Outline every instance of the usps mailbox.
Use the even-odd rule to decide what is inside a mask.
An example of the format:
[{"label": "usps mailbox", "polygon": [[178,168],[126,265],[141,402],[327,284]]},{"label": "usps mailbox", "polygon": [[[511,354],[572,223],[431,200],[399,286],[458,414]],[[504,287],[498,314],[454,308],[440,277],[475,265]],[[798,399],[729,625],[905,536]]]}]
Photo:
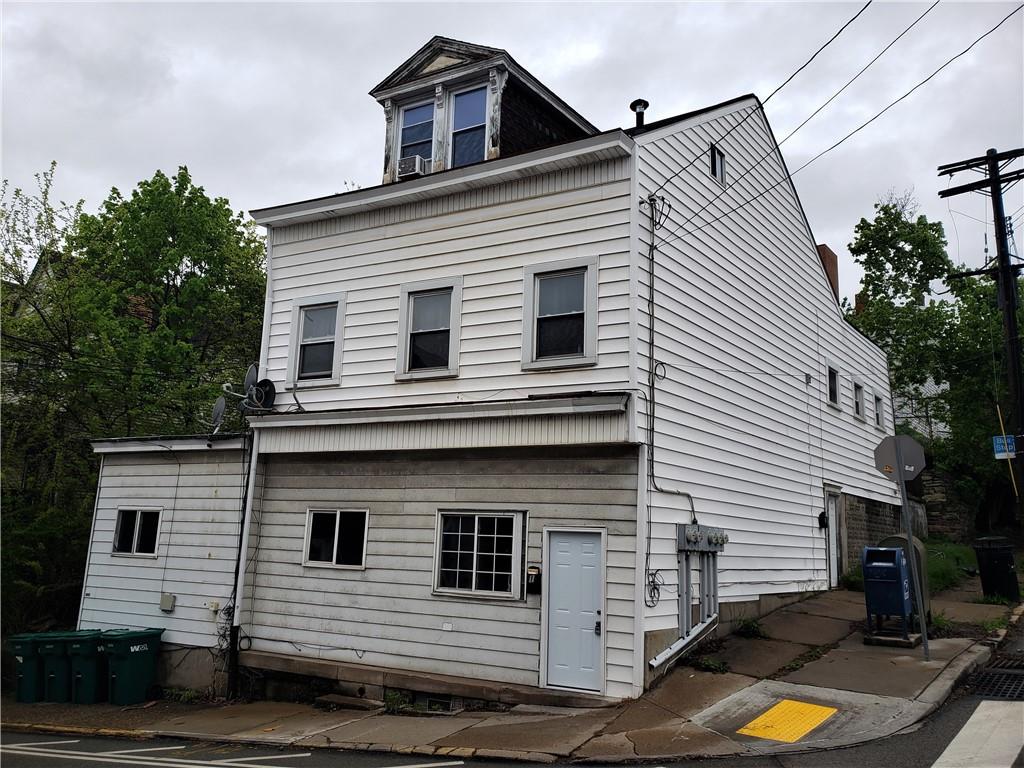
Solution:
[{"label": "usps mailbox", "polygon": [[910,619],[912,612],[910,579],[905,555],[902,548],[865,547],[862,554],[862,566],[865,598],[869,631],[875,618],[875,632],[882,632],[884,617],[900,617],[902,624],[902,635],[905,640],[909,638]]}]

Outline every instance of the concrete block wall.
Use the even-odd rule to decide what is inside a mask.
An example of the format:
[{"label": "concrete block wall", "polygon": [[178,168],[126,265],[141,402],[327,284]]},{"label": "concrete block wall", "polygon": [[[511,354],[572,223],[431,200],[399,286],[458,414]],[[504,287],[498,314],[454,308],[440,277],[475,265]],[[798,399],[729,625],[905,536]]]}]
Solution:
[{"label": "concrete block wall", "polygon": [[840,568],[845,572],[860,564],[862,547],[874,545],[883,537],[901,532],[900,510],[899,506],[871,500],[843,493],[843,509],[845,521],[845,546],[841,551],[845,551],[845,560]]}]

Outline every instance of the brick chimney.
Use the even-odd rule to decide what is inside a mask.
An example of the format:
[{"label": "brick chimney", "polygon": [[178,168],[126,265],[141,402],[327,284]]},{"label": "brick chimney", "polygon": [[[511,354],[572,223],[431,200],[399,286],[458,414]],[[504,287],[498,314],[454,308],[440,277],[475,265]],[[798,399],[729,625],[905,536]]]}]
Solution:
[{"label": "brick chimney", "polygon": [[839,300],[838,256],[827,244],[818,244],[816,247],[822,264],[837,301]]}]

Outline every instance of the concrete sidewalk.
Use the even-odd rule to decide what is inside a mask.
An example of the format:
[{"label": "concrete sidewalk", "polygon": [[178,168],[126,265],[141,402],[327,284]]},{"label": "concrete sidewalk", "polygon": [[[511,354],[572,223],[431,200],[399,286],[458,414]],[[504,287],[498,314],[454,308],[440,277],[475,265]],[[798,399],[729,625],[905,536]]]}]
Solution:
[{"label": "concrete sidewalk", "polygon": [[[131,736],[174,736],[208,740],[465,757],[485,757],[549,762],[571,760],[606,762],[646,759],[782,753],[845,746],[887,736],[911,725],[938,707],[966,674],[989,658],[991,647],[972,638],[947,638],[931,642],[932,661],[924,662],[922,651],[864,645],[856,623],[864,618],[862,594],[830,591],[774,612],[759,623],[766,637],[731,637],[690,663],[730,670],[719,674],[680,665],[640,699],[612,707],[589,709],[519,705],[506,712],[464,712],[453,715],[409,716],[362,710],[323,711],[308,705],[270,702],[197,707],[166,712],[154,707],[153,717],[144,722],[144,712],[133,710]],[[5,705],[3,725],[67,731],[76,724],[47,722],[47,705]],[[1004,607],[946,600],[942,608],[951,620],[993,620],[1008,614]],[[117,723],[113,711],[103,722]]]}]

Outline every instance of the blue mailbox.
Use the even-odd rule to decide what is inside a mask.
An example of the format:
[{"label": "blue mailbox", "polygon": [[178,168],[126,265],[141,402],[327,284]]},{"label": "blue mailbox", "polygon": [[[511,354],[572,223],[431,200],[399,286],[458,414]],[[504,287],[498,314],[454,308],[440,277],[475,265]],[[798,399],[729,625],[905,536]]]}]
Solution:
[{"label": "blue mailbox", "polygon": [[902,548],[865,547],[862,554],[862,565],[865,599],[868,618],[868,629],[872,628],[872,616],[876,619],[876,631],[881,631],[884,617],[900,617],[902,621],[902,633],[904,640],[909,637],[910,618],[912,611],[910,579],[905,555]]}]

